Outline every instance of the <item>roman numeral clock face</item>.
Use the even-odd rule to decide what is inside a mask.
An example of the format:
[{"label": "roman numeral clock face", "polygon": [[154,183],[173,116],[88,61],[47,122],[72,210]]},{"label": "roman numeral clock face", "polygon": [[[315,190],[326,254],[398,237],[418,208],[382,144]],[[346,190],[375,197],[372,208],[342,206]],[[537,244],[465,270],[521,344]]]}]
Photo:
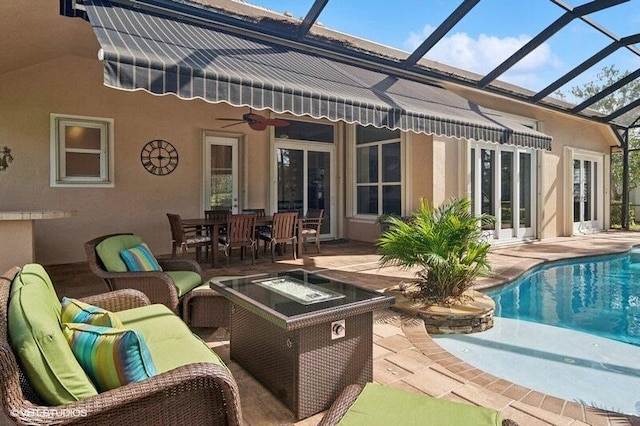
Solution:
[{"label": "roman numeral clock face", "polygon": [[145,145],[141,152],[141,160],[142,164],[147,171],[155,175],[166,175],[172,172],[178,166],[178,152],[172,144],[164,140],[152,140]]}]

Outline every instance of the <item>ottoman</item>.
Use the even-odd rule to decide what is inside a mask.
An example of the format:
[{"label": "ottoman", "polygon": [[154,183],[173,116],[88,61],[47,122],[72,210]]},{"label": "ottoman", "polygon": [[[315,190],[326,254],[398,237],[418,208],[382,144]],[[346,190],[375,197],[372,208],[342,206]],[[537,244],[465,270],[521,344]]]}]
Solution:
[{"label": "ottoman", "polygon": [[182,319],[189,327],[228,328],[229,326],[230,305],[227,299],[211,288],[208,282],[194,289],[184,296],[182,303]]}]

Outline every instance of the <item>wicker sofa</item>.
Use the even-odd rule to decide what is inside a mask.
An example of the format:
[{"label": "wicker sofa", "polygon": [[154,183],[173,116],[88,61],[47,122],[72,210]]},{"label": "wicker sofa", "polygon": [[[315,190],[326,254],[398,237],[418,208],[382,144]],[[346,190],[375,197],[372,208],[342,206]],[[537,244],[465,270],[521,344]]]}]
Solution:
[{"label": "wicker sofa", "polygon": [[[14,267],[0,277],[0,384],[3,412],[17,424],[37,424],[42,425],[65,424],[117,425],[134,424],[186,424],[241,425],[242,421],[237,384],[223,362],[202,341],[192,334],[184,322],[164,305],[151,305],[147,296],[136,290],[121,290],[81,299],[85,302],[114,312],[126,328],[135,330],[143,336],[157,368],[157,375],[144,380],[63,403],[51,403],[52,394],[43,394],[43,387],[51,386],[66,393],[64,397],[74,399],[66,383],[60,384],[57,380],[82,378],[82,370],[69,346],[60,344],[61,340],[67,343],[61,328],[60,305],[53,286],[44,268],[35,263],[20,268]],[[57,345],[53,354],[49,351],[51,345]]]}]

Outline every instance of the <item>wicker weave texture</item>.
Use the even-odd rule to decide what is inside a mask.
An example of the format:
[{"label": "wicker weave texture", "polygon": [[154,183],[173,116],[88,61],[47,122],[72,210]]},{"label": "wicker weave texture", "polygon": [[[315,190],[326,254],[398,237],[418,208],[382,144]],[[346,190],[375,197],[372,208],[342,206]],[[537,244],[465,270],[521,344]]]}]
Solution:
[{"label": "wicker weave texture", "polygon": [[[129,233],[104,235],[89,241],[84,244],[89,269],[97,276],[104,280],[108,289],[113,290],[132,288],[140,291],[147,295],[151,303],[158,303],[166,306],[176,313],[180,313],[182,309],[181,301],[178,297],[177,289],[173,280],[166,272],[171,271],[191,271],[203,276],[202,269],[198,263],[190,259],[179,258],[173,259],[159,259],[158,262],[163,271],[155,272],[108,272],[96,252],[96,246],[107,238],[120,235],[133,235]],[[182,317],[189,324],[188,317]]]},{"label": "wicker weave texture", "polygon": [[346,337],[334,340],[331,339],[331,322],[320,323],[292,331],[288,331],[235,304],[232,309],[231,322],[231,357],[249,371],[288,407],[298,419],[306,418],[329,407],[347,385],[353,383],[362,384],[372,380],[372,312],[367,312],[345,318]]},{"label": "wicker weave texture", "polygon": [[191,291],[184,296],[183,301],[183,312],[182,319],[191,327],[207,327],[216,328],[220,327],[229,328],[230,305],[229,301],[223,296],[213,289],[200,289]]}]

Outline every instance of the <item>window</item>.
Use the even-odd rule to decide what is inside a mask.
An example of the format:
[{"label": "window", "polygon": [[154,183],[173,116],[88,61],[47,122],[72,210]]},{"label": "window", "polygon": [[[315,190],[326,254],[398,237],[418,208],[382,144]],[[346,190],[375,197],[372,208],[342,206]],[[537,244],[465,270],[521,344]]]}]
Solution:
[{"label": "window", "polygon": [[402,193],[401,152],[400,131],[370,127],[356,126],[356,214],[372,215],[391,214],[402,215]]},{"label": "window", "polygon": [[51,114],[51,186],[101,186],[114,187],[113,164],[113,119],[96,118]]},{"label": "window", "polygon": [[285,139],[310,141],[328,143],[334,143],[334,125],[311,122],[291,120],[287,119],[289,123],[287,126],[275,128],[275,138],[280,139]]}]

